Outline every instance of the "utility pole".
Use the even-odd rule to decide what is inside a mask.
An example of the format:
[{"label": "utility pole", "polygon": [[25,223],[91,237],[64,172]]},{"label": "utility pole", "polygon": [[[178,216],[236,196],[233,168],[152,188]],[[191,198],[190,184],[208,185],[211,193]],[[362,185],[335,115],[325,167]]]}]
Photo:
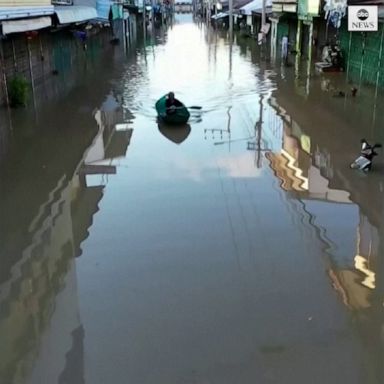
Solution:
[{"label": "utility pole", "polygon": [[144,31],[144,35],[145,37],[146,27],[146,0],[143,0],[143,23]]},{"label": "utility pole", "polygon": [[266,40],[265,36],[265,32],[266,16],[266,0],[263,0],[262,5],[262,15],[261,22],[262,40],[262,44],[264,44]]},{"label": "utility pole", "polygon": [[229,0],[229,25],[230,37],[232,40],[233,24],[233,0]]}]

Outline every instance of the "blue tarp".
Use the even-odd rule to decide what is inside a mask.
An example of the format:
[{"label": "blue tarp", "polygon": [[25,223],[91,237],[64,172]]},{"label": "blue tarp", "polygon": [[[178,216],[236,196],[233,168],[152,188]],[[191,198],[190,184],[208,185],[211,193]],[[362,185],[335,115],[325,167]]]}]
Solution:
[{"label": "blue tarp", "polygon": [[91,7],[96,8],[97,14],[97,18],[103,20],[109,20],[109,16],[112,3],[114,2],[111,0],[73,0],[74,5],[87,6]]},{"label": "blue tarp", "polygon": [[110,0],[97,0],[96,3],[96,7],[97,13],[99,18],[106,20],[107,20],[109,19],[109,15],[112,3]]}]

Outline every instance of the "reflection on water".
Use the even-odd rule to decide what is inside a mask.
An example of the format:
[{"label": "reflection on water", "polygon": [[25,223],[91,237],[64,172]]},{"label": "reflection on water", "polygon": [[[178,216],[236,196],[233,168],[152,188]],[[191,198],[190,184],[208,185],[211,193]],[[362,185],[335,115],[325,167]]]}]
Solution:
[{"label": "reflection on water", "polygon": [[164,136],[169,140],[175,143],[176,144],[180,144],[186,140],[189,135],[191,131],[191,126],[188,124],[186,124],[178,126],[167,125],[163,123],[158,123],[158,126],[159,130],[162,134]]},{"label": "reflection on water", "polygon": [[[383,226],[382,219],[377,222],[377,213],[382,211],[383,190],[377,195],[377,182],[381,183],[376,175],[357,186],[351,184],[355,182],[356,176],[349,173],[345,164],[337,163],[338,159],[333,159],[329,149],[329,141],[322,150],[318,141],[318,132],[303,129],[272,97],[270,102],[276,110],[282,121],[282,147],[280,151],[266,153],[271,168],[278,179],[282,188],[298,201],[292,213],[300,218],[295,224],[312,227],[316,235],[323,244],[325,263],[332,287],[337,291],[343,304],[351,311],[351,315],[364,343],[368,348],[363,363],[366,369],[364,382],[375,383],[383,380],[382,367],[383,346],[381,338],[383,327],[383,293],[376,283],[377,275],[380,271],[380,247],[382,247],[379,231]],[[299,113],[295,116],[300,119],[304,115]],[[367,202],[367,192],[371,200]]]},{"label": "reflection on water", "polygon": [[[17,217],[16,222],[19,227],[17,232],[13,231],[12,222],[2,222],[2,240],[1,257],[3,261],[0,290],[0,339],[2,340],[0,350],[0,383],[84,383],[84,359],[83,350],[84,332],[79,311],[75,257],[81,254],[80,245],[88,235],[88,230],[92,223],[100,201],[109,175],[116,173],[115,159],[125,156],[132,132],[123,119],[121,104],[114,96],[110,95],[94,113],[94,120],[98,131],[76,167],[67,166],[65,172],[52,187],[45,185],[38,191],[47,197],[36,210],[35,200],[27,202],[25,194],[8,197],[2,193],[2,212],[7,212],[6,203],[11,202],[13,207],[17,199],[26,212],[29,207],[37,213],[30,219]],[[18,232],[24,232],[30,242],[22,249],[24,241],[19,241]],[[28,176],[25,169],[21,168],[19,181],[23,183]],[[50,167],[53,171],[57,165],[51,161]],[[46,139],[45,146],[55,145]],[[8,258],[10,262],[9,269],[5,263]],[[75,133],[72,140],[79,141]],[[66,172],[72,170],[72,177]]]},{"label": "reflection on water", "polygon": [[[108,72],[99,73],[101,85],[91,94],[81,89],[65,103],[44,110],[36,132],[18,130],[0,168],[0,209],[9,220],[1,223],[0,320],[0,382],[29,384],[131,382],[146,383],[231,383],[266,382],[382,383],[383,294],[382,289],[383,219],[383,180],[379,172],[362,177],[345,166],[355,150],[353,141],[360,132],[352,123],[348,136],[337,108],[331,112],[320,103],[330,103],[315,93],[320,79],[306,80],[306,92],[294,87],[295,68],[285,68],[285,76],[263,59],[258,46],[237,36],[229,45],[226,35],[182,16],[171,28],[149,31],[142,45],[133,46],[122,61],[117,54]],[[201,116],[180,127],[156,126],[154,101],[171,88],[188,105],[203,105]],[[337,121],[339,130],[333,129],[332,121]]]}]

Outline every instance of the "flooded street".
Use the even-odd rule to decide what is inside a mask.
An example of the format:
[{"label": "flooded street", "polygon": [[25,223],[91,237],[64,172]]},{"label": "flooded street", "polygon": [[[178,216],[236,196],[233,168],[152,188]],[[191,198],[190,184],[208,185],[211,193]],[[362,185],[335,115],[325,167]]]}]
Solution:
[{"label": "flooded street", "polygon": [[[191,16],[180,15],[168,30],[155,30],[124,53],[121,46],[109,46],[99,56],[99,64],[78,68],[76,87],[32,108],[0,117],[11,127],[0,161],[0,384],[188,384],[319,383],[378,384],[384,382],[384,215],[384,161],[381,155],[369,175],[350,170],[349,165],[358,154],[360,138],[384,143],[382,95],[374,102],[368,88],[357,98],[332,98],[325,84],[343,85],[343,74],[305,77],[306,69],[284,68],[266,59],[252,40],[236,37],[231,45],[224,31],[216,31],[194,21]],[[202,110],[192,108],[189,124],[177,129],[157,125],[154,102],[170,90],[188,106],[202,106]]]}]

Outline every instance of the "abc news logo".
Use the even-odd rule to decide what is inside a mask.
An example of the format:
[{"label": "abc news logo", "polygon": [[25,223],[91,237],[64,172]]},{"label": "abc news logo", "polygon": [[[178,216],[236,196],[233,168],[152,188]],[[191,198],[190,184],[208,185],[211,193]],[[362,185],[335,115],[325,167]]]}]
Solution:
[{"label": "abc news logo", "polygon": [[378,31],[378,6],[348,6],[348,31]]}]

